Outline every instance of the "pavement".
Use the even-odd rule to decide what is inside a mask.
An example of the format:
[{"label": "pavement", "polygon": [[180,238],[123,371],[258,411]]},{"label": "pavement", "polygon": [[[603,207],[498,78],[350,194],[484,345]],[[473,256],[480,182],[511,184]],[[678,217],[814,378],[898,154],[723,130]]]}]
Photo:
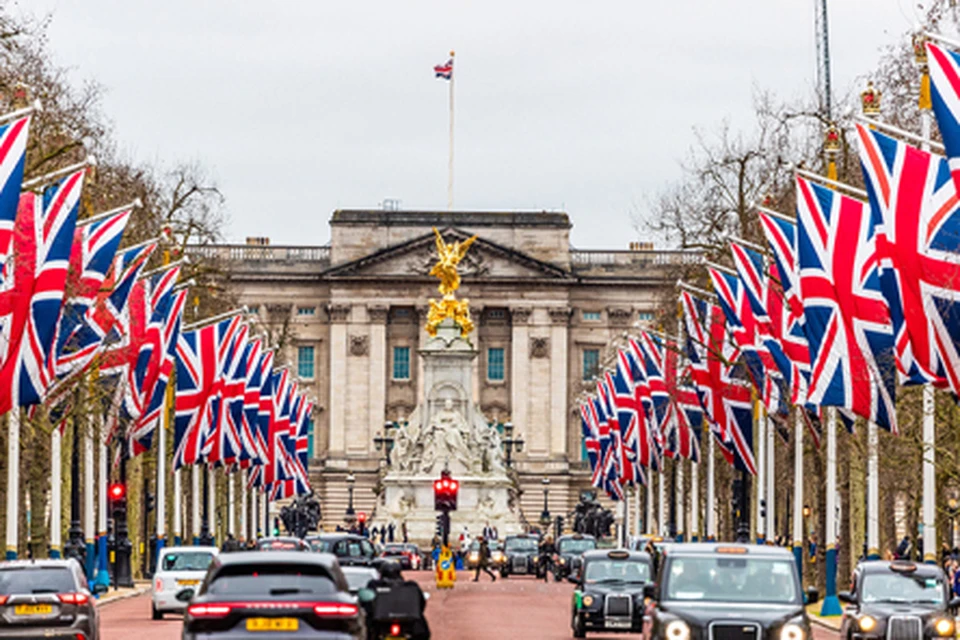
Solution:
[{"label": "pavement", "polygon": [[823,617],[819,616],[822,604],[820,601],[806,607],[808,615],[811,623],[825,629],[831,630],[835,632],[839,632],[841,625],[842,616],[837,616]]},{"label": "pavement", "polygon": [[[572,638],[570,626],[570,610],[573,585],[567,582],[543,582],[524,576],[492,581],[484,575],[478,583],[472,582],[472,573],[460,571],[454,589],[436,590],[432,572],[404,572],[408,577],[416,579],[430,596],[426,610],[426,614],[434,640],[488,640],[492,638],[519,638],[534,640],[564,640]],[[162,621],[151,621],[150,598],[148,593],[137,594],[135,589],[125,597],[110,601],[101,614],[101,640],[171,640],[180,636],[182,624],[180,615],[167,614]],[[814,627],[812,640],[839,640],[836,630],[818,624]],[[640,640],[640,634],[591,634],[591,640]]]},{"label": "pavement", "polygon": [[150,581],[135,581],[133,588],[127,588],[111,589],[99,597],[96,601],[97,606],[101,607],[115,602],[142,595],[150,591]]}]

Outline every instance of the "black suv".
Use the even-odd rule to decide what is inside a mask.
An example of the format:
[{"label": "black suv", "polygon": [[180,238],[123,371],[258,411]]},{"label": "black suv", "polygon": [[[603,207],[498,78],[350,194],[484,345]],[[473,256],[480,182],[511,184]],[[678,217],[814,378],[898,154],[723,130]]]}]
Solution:
[{"label": "black suv", "polygon": [[501,575],[505,579],[508,575],[524,574],[535,575],[539,552],[539,536],[526,534],[507,536],[504,540],[504,562],[500,569]]},{"label": "black suv", "polygon": [[938,565],[922,564],[906,561],[863,561],[855,569],[852,581],[852,591],[838,594],[839,599],[847,605],[841,622],[841,639],[846,640],[862,640],[888,638],[892,640],[953,637],[955,632],[953,613],[960,604],[960,598],[949,600],[950,589],[943,571]]},{"label": "black suv", "polygon": [[[672,544],[662,559],[656,584],[645,587],[645,595],[654,601],[649,640],[810,640],[811,634],[809,621],[804,607],[805,601],[793,554],[786,549],[768,546],[713,543]],[[807,603],[814,603],[818,597],[816,590],[811,589],[807,595]]]},{"label": "black suv", "polygon": [[642,633],[644,610],[644,588],[654,580],[650,554],[622,549],[585,551],[582,555],[582,566],[573,595],[571,625],[574,637],[583,639],[587,631],[601,631],[631,633]]},{"label": "black suv", "polygon": [[329,533],[309,536],[305,539],[314,551],[330,553],[336,556],[341,566],[377,566],[380,562],[377,551],[373,544],[367,539],[359,535],[348,533]]}]

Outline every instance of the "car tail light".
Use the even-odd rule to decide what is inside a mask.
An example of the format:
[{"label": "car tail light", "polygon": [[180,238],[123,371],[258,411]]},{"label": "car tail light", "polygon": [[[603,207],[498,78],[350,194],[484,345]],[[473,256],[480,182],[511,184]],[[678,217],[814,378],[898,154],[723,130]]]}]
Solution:
[{"label": "car tail light", "polygon": [[212,618],[223,617],[229,614],[233,608],[229,605],[219,604],[196,604],[188,607],[188,614],[196,618]]},{"label": "car tail light", "polygon": [[390,635],[393,636],[399,636],[401,631],[400,625],[395,623],[391,625],[390,630]]},{"label": "car tail light", "polygon": [[90,597],[85,594],[79,593],[64,593],[57,596],[61,603],[65,604],[80,605],[84,605],[88,603]]},{"label": "car tail light", "polygon": [[350,617],[358,615],[358,606],[353,604],[329,603],[322,603],[314,606],[314,611],[318,616],[335,617]]},{"label": "car tail light", "polygon": [[158,592],[163,590],[163,582],[162,578],[157,578],[155,581],[155,591],[159,591]]},{"label": "car tail light", "polygon": [[0,605],[4,605],[8,599],[9,596],[7,595],[0,595]]}]

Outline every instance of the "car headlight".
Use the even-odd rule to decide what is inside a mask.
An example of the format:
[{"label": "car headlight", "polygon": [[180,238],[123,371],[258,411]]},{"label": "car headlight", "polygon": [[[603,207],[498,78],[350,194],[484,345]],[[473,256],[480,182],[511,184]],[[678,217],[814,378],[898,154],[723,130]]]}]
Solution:
[{"label": "car headlight", "polygon": [[582,599],[582,604],[584,607],[588,607],[592,605],[594,601],[593,597],[589,595],[585,595]]},{"label": "car headlight", "polygon": [[534,555],[532,559],[533,563],[537,563],[539,561],[539,557]]},{"label": "car headlight", "polygon": [[938,635],[943,636],[951,636],[954,632],[954,621],[948,618],[937,619],[934,625],[934,628]]},{"label": "car headlight", "polygon": [[800,625],[793,623],[788,623],[781,628],[780,635],[780,640],[804,640],[805,634],[803,629]]},{"label": "car headlight", "polygon": [[876,619],[868,615],[863,615],[858,620],[858,625],[862,631],[869,632],[875,629],[877,625]]},{"label": "car headlight", "polygon": [[673,620],[666,625],[665,630],[665,636],[667,640],[689,640],[690,636],[690,629],[688,624],[682,620]]},{"label": "car headlight", "polygon": [[564,558],[560,558],[559,560],[559,564],[563,565],[566,564],[566,559]]}]

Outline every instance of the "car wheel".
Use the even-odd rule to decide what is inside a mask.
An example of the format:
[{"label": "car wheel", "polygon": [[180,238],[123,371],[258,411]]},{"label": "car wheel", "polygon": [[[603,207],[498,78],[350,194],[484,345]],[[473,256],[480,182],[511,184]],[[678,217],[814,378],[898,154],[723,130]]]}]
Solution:
[{"label": "car wheel", "polygon": [[578,615],[574,613],[571,624],[572,628],[573,636],[576,638],[586,638],[586,631],[583,624]]},{"label": "car wheel", "polygon": [[152,605],[152,620],[156,621],[163,619],[163,612],[158,610],[155,605]]}]

